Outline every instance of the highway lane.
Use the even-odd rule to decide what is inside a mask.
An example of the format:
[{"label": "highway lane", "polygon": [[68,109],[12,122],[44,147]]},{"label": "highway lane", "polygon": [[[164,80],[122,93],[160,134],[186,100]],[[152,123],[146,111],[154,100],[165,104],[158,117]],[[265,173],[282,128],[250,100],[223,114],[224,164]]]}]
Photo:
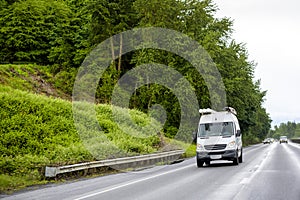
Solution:
[{"label": "highway lane", "polygon": [[259,168],[256,176],[251,179],[251,183],[247,185],[243,189],[239,195],[237,195],[236,199],[296,199],[300,200],[300,146],[296,144],[277,144],[273,151],[271,151],[267,159],[265,160],[263,165]]},{"label": "highway lane", "polygon": [[275,144],[262,144],[249,147],[244,149],[244,162],[235,167],[230,161],[215,161],[209,166],[205,166],[202,168],[196,168],[195,158],[189,159],[177,164],[166,166],[158,166],[141,171],[122,173],[64,184],[52,185],[41,189],[19,193],[3,199],[18,199],[22,200],[41,199],[85,199],[89,200],[94,199],[112,200],[117,199],[127,200],[139,199],[144,200],[193,199],[197,200],[202,199],[223,199],[235,199],[239,200],[248,199],[279,199],[291,199],[300,200],[300,145],[291,143],[287,144],[273,143]]}]

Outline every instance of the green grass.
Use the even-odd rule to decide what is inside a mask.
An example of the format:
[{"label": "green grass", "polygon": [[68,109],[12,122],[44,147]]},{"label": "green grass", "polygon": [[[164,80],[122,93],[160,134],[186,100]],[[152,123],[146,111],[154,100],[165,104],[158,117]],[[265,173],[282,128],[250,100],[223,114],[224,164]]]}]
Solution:
[{"label": "green grass", "polygon": [[25,175],[20,177],[18,176],[12,176],[4,174],[0,174],[0,191],[2,192],[9,193],[7,194],[11,193],[17,189],[21,189],[27,187],[25,186],[29,186],[47,183],[47,181],[42,181],[35,177],[39,175]]},{"label": "green grass", "polygon": [[187,158],[196,156],[196,144],[193,144],[189,145],[186,149],[184,156],[187,157]]},{"label": "green grass", "polygon": [[[129,115],[126,114],[129,110],[118,108],[114,108],[109,105],[98,105],[94,107],[97,112],[97,119],[102,129],[101,131],[88,130],[78,134],[79,128],[85,128],[86,124],[77,124],[77,129],[75,127],[72,112],[72,103],[66,100],[51,98],[44,96],[13,89],[10,87],[0,85],[0,103],[1,107],[0,114],[1,118],[0,125],[0,170],[1,174],[0,181],[0,188],[2,192],[14,188],[18,188],[44,181],[43,173],[46,165],[62,165],[95,160],[141,154],[145,154],[154,152],[160,149],[160,140],[156,133],[161,128],[160,124],[149,117],[147,115],[136,110],[129,111]],[[79,116],[87,119],[91,117],[90,112],[82,112]],[[118,115],[119,124],[116,123],[113,114],[113,110]],[[134,122],[141,126],[136,127],[129,123],[131,117]],[[78,105],[84,108],[91,105],[82,103]]]},{"label": "green grass", "polygon": [[243,146],[245,147],[250,145],[255,144],[261,143],[261,141],[258,137],[254,137],[253,135],[248,136],[250,135],[243,135],[242,139],[243,141]]},{"label": "green grass", "polygon": [[[0,65],[0,140],[0,193],[7,192],[33,185],[46,183],[44,175],[45,166],[57,166],[97,160],[151,153],[158,151],[165,151],[177,149],[186,149],[185,157],[189,157],[195,154],[195,146],[166,138],[161,131],[162,125],[144,113],[137,110],[131,110],[105,105],[92,105],[88,103],[77,103],[73,105],[70,101],[71,86],[65,84],[65,80],[74,79],[75,71],[67,72],[60,72],[54,75],[50,66],[39,66],[34,64],[14,65]],[[80,120],[74,123],[72,106],[78,108],[77,116]],[[88,110],[92,109],[96,111],[96,117]],[[100,125],[101,131],[96,127],[95,123]]]},{"label": "green grass", "polygon": [[20,65],[14,64],[7,64],[5,65],[0,65],[0,85],[8,86],[12,88],[39,94],[44,94],[48,96],[52,96],[70,100],[70,96],[72,92],[72,86],[69,85],[74,82],[72,81],[75,77],[76,71],[74,70],[70,72],[62,71],[56,74],[51,71],[55,70],[50,66],[41,66],[34,64],[24,64]]},{"label": "green grass", "polygon": [[35,83],[34,84],[35,80],[34,81],[33,77],[38,75],[43,77],[45,80],[49,80],[51,76],[51,74],[48,70],[50,69],[49,68],[36,65],[32,64],[22,65],[15,65],[10,64],[6,65],[0,65],[0,83],[3,85],[9,86],[15,89],[19,89],[25,91],[34,91]]},{"label": "green grass", "polygon": [[193,143],[191,144],[176,140],[172,140],[168,138],[165,138],[166,143],[167,141],[167,146],[164,148],[169,148],[174,149],[180,147],[180,148],[185,150],[185,151],[183,155],[184,158],[188,158],[196,156],[196,144]]}]

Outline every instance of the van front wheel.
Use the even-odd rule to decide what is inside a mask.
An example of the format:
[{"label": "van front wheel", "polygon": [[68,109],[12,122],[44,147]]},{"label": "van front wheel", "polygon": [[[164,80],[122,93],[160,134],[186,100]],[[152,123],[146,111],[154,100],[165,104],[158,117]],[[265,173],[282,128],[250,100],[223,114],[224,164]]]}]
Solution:
[{"label": "van front wheel", "polygon": [[197,159],[197,166],[198,168],[203,167],[204,161]]},{"label": "van front wheel", "polygon": [[243,149],[241,149],[241,154],[239,158],[239,163],[242,163],[243,161]]},{"label": "van front wheel", "polygon": [[238,165],[239,164],[239,160],[238,153],[236,151],[236,155],[233,161],[234,166],[235,165]]}]

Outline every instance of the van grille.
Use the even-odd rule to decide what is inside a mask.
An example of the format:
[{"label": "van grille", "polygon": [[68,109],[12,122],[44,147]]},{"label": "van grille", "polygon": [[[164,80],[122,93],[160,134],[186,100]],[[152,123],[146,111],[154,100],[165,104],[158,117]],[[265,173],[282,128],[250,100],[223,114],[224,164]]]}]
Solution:
[{"label": "van grille", "polygon": [[204,148],[207,150],[222,150],[226,148],[226,144],[216,144],[214,145],[204,145]]},{"label": "van grille", "polygon": [[226,151],[219,151],[215,152],[208,152],[207,155],[220,155],[225,154]]}]

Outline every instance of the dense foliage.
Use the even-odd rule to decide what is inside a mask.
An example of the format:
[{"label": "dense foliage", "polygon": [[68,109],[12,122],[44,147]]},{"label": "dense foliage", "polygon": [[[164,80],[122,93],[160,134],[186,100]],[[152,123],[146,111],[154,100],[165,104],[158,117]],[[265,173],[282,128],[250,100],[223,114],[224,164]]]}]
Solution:
[{"label": "dense foliage", "polygon": [[[248,60],[247,50],[245,46],[236,42],[231,36],[233,22],[227,18],[218,19],[214,17],[217,8],[211,0],[190,0],[186,1],[172,0],[78,0],[24,0],[14,1],[0,0],[0,57],[2,63],[29,62],[50,65],[53,73],[60,73],[62,79],[66,82],[64,90],[71,94],[75,73],[85,57],[97,44],[117,33],[138,27],[148,27],[153,26],[173,29],[187,35],[201,44],[206,50],[216,64],[222,76],[226,89],[228,105],[237,109],[245,139],[250,143],[258,138],[264,138],[270,128],[270,119],[266,111],[262,106],[266,92],[261,91],[259,82],[253,82],[254,62]],[[96,99],[100,103],[109,103],[111,99],[111,94],[115,84],[119,78],[129,70],[143,63],[155,62],[164,64],[172,67],[181,73],[193,86],[199,102],[199,107],[204,108],[211,106],[207,87],[203,79],[191,66],[188,62],[177,56],[170,53],[151,49],[147,49],[129,53],[119,58],[115,55],[113,63],[100,80]],[[168,137],[175,137],[180,121],[180,111],[178,102],[171,91],[164,87],[153,84],[139,88],[132,98],[130,106],[146,113],[152,105],[159,104],[163,105],[167,112],[167,120],[164,129]]]},{"label": "dense foliage", "polygon": [[[253,81],[255,62],[249,61],[246,46],[238,43],[231,37],[233,20],[226,18],[219,19],[214,16],[217,8],[211,0],[93,0],[0,0],[0,64],[0,106],[0,154],[0,191],[4,188],[32,184],[41,179],[42,170],[45,165],[81,162],[88,160],[98,159],[152,152],[164,146],[162,139],[169,140],[161,135],[151,135],[147,137],[136,137],[141,134],[145,134],[147,130],[134,130],[129,124],[123,109],[118,110],[120,119],[124,122],[121,128],[114,121],[110,105],[96,105],[97,117],[103,132],[101,137],[88,132],[85,136],[90,145],[88,152],[80,139],[74,126],[71,107],[70,101],[48,98],[14,89],[18,89],[59,97],[70,100],[77,71],[86,57],[99,43],[118,33],[140,27],[161,27],[175,30],[188,36],[202,45],[212,58],[220,73],[225,86],[227,103],[237,110],[243,133],[244,144],[254,143],[266,137],[269,131],[271,119],[262,105],[266,92],[260,90],[260,82]],[[113,54],[111,64],[100,79],[96,95],[96,102],[110,104],[113,90],[119,78],[136,67],[146,63],[158,63],[166,65],[179,72],[194,88],[200,108],[211,107],[209,92],[203,77],[194,69],[192,65],[181,57],[165,51],[153,49],[142,49],[125,54],[121,57]],[[149,124],[150,118],[146,114],[153,105],[160,104],[166,111],[167,120],[163,128],[165,136],[172,138],[176,135],[180,121],[180,108],[178,100],[173,92],[164,86],[156,84],[146,84],[135,91],[130,100],[130,108],[136,108],[131,113],[131,118],[142,127]],[[284,134],[290,137],[299,135],[299,124],[291,124],[276,126],[274,134]],[[190,127],[185,127],[188,139],[198,124],[192,122]],[[89,112],[85,112],[82,117],[90,118]],[[122,49],[122,41],[120,37],[118,49]],[[156,130],[161,127],[157,124],[152,128]],[[126,134],[123,130],[129,130],[130,134]],[[191,116],[199,113],[190,113]]]},{"label": "dense foliage", "polygon": [[274,130],[271,130],[268,136],[271,137],[278,139],[279,139],[279,137],[283,135],[288,137],[289,138],[300,138],[300,124],[293,122],[289,121],[286,123],[281,123],[278,127],[277,124],[274,128]]},{"label": "dense foliage", "polygon": [[[130,114],[133,120],[138,124],[147,128],[147,130],[134,129],[128,122],[129,120],[125,110],[117,107],[118,115],[124,120],[120,127],[114,122],[112,114],[112,107],[109,105],[100,105],[96,106],[97,118],[102,128],[101,133],[93,136],[89,135],[89,138],[83,138],[87,135],[78,135],[74,123],[72,113],[72,103],[66,100],[56,99],[17,90],[10,87],[0,85],[0,103],[1,107],[0,112],[1,119],[0,124],[0,192],[9,186],[14,187],[13,180],[19,177],[24,181],[18,184],[24,185],[26,181],[38,181],[43,179],[43,171],[46,165],[62,165],[94,160],[97,159],[103,159],[150,153],[158,150],[162,150],[161,138],[152,130],[159,130],[161,125],[158,123],[150,123],[151,118],[145,114],[135,110],[131,110]],[[90,112],[82,112],[82,117],[86,118],[90,117]],[[131,135],[124,132],[124,130],[130,130]]]}]

